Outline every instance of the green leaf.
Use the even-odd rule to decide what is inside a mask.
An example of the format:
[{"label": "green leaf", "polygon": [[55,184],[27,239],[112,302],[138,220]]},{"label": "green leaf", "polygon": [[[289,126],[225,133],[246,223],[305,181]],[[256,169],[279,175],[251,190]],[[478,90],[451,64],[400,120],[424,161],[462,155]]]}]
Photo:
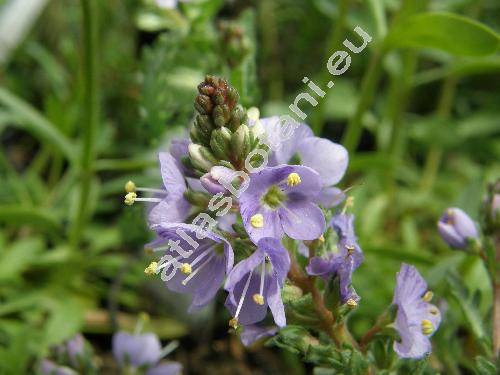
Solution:
[{"label": "green leaf", "polygon": [[57,233],[62,231],[61,223],[57,219],[52,213],[46,210],[26,207],[20,207],[17,205],[6,205],[4,206],[0,206],[0,222],[8,223],[10,225],[16,224],[18,225],[23,224],[28,224],[34,227],[48,230]]},{"label": "green leaf", "polygon": [[67,137],[59,131],[59,129],[28,103],[24,101],[10,92],[0,87],[0,103],[7,107],[16,116],[20,126],[41,140],[51,144],[57,148],[64,155],[71,161],[75,155],[75,147]]},{"label": "green leaf", "polygon": [[458,56],[481,56],[493,54],[498,50],[500,40],[498,35],[494,31],[483,25],[466,17],[456,15],[449,13],[424,13],[405,18],[395,25],[386,38],[385,42],[385,46],[389,48],[428,48],[437,49]]},{"label": "green leaf", "polygon": [[485,358],[481,356],[477,356],[475,360],[475,365],[474,370],[477,375],[494,375],[498,374],[496,365]]}]

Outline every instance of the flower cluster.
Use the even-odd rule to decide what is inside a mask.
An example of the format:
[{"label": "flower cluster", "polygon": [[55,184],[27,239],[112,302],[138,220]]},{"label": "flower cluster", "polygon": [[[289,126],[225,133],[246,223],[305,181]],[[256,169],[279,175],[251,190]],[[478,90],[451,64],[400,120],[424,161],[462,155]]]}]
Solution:
[{"label": "flower cluster", "polygon": [[[169,152],[159,153],[160,172],[164,185],[162,189],[140,188],[130,181],[126,186],[125,204],[143,201],[154,204],[148,209],[148,221],[157,238],[146,246],[149,252],[159,256],[144,270],[149,275],[159,274],[169,290],[192,295],[191,312],[208,305],[222,288],[227,292],[225,305],[232,317],[229,326],[242,332],[241,339],[247,345],[260,338],[276,334],[277,330],[287,325],[287,307],[282,298],[284,288],[291,286],[301,288],[299,295],[312,293],[317,312],[325,327],[342,324],[343,317],[358,305],[360,298],[352,286],[353,273],[363,262],[364,256],[354,231],[354,215],[348,212],[353,200],[335,185],[344,177],[348,164],[348,153],[344,147],[327,139],[316,137],[306,124],[296,122],[289,116],[260,119],[257,109],[246,111],[238,104],[238,94],[225,80],[209,76],[199,85],[195,105],[197,113],[190,131],[190,139],[173,140]],[[418,357],[428,352],[428,345],[417,344],[437,329],[439,321],[425,300],[418,304],[415,298],[422,298],[420,288],[409,294],[407,284],[417,277],[414,271],[409,277],[401,270],[394,302],[399,312],[395,325],[403,341],[394,348],[403,357]],[[335,291],[331,301],[317,289],[316,276],[324,280],[324,289]],[[265,326],[261,323],[271,315],[275,326]],[[141,192],[152,195],[138,197]],[[308,265],[303,270],[298,264]]]}]

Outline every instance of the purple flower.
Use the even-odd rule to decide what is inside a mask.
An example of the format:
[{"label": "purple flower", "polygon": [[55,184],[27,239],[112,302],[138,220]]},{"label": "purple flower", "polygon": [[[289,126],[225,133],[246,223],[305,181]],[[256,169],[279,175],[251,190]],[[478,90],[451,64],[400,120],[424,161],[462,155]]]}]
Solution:
[{"label": "purple flower", "polygon": [[120,365],[120,367],[125,367],[130,366],[134,368],[144,367],[147,368],[146,375],[177,375],[181,373],[182,365],[175,362],[159,362],[165,355],[162,349],[161,344],[157,336],[153,333],[143,334],[131,334],[124,332],[118,332],[113,336],[112,345],[113,355]]},{"label": "purple flower", "polygon": [[157,336],[152,333],[135,335],[124,332],[118,332],[113,336],[112,345],[113,355],[121,366],[130,365],[134,367],[138,367],[146,365],[151,366],[157,364],[162,357],[162,351],[161,344]]},{"label": "purple flower", "polygon": [[284,165],[265,168],[261,171],[250,175],[250,182],[247,189],[241,194],[239,201],[243,224],[251,239],[256,243],[262,238],[269,237],[281,239],[285,233],[291,238],[303,240],[312,240],[320,237],[325,228],[325,221],[322,211],[314,202],[321,189],[319,174],[309,167]]},{"label": "purple flower", "polygon": [[85,341],[83,336],[79,333],[74,336],[74,337],[67,341],[62,345],[58,348],[58,352],[62,355],[67,355],[69,361],[72,367],[79,367],[81,359],[85,353]]},{"label": "purple flower", "polygon": [[250,346],[257,341],[263,338],[268,337],[274,336],[278,331],[278,327],[274,326],[267,327],[265,326],[261,326],[256,324],[252,325],[245,326],[243,331],[241,334],[240,338],[244,346]]},{"label": "purple flower", "polygon": [[312,258],[306,269],[309,275],[320,276],[327,279],[331,276],[337,275],[339,279],[340,289],[340,294],[342,303],[352,302],[359,302],[359,297],[351,285],[353,271],[359,267],[364,258],[362,251],[357,242],[357,238],[354,232],[354,215],[348,215],[340,213],[333,217],[330,224],[339,237],[338,248],[338,252],[329,254],[328,258],[316,257]]},{"label": "purple flower", "polygon": [[234,176],[234,171],[226,167],[220,166],[213,166],[210,171],[203,175],[200,179],[201,184],[209,193],[213,194],[224,193],[222,194],[229,192],[223,185],[227,184],[231,184]]},{"label": "purple flower", "polygon": [[438,230],[443,240],[449,244],[452,248],[459,249],[465,249],[468,245],[469,239],[478,239],[478,233],[475,225],[471,218],[463,211],[458,208],[448,208],[438,222]]},{"label": "purple flower", "polygon": [[78,373],[77,372],[68,367],[62,366],[59,365],[47,359],[43,359],[40,363],[39,366],[39,370],[41,374],[46,375],[75,375]]},{"label": "purple flower", "polygon": [[211,232],[205,231],[194,225],[178,223],[180,224],[162,224],[151,227],[158,233],[158,238],[152,246],[153,250],[158,245],[157,251],[167,251],[161,262],[156,268],[156,273],[161,272],[165,275],[170,274],[166,281],[167,288],[175,292],[193,294],[193,299],[188,312],[196,311],[203,307],[213,299],[226,276],[232,268],[234,260],[232,247],[226,239]]},{"label": "purple flower", "polygon": [[153,207],[149,213],[148,217],[150,225],[165,223],[172,223],[183,222],[188,216],[190,209],[190,204],[184,197],[184,192],[188,189],[182,172],[175,158],[169,153],[159,152],[160,170],[166,192],[166,197]]},{"label": "purple flower", "polygon": [[189,138],[174,138],[171,142],[169,150],[170,153],[175,160],[177,164],[178,168],[184,175],[189,174],[189,172],[182,162],[183,158],[188,156],[188,147],[191,142]]},{"label": "purple flower", "polygon": [[429,303],[432,297],[432,292],[427,290],[427,284],[418,272],[415,267],[403,263],[397,275],[397,282],[393,302],[397,307],[397,313],[395,326],[402,340],[394,343],[394,349],[399,356],[403,358],[420,358],[431,352],[432,348],[429,338],[439,327],[441,320],[441,315],[439,309],[434,305]]},{"label": "purple flower", "polygon": [[269,307],[276,323],[280,327],[286,326],[286,320],[283,303],[281,299],[281,290],[290,266],[290,259],[288,253],[278,240],[274,238],[264,238],[259,241],[257,249],[251,256],[237,264],[230,273],[225,284],[225,288],[229,293],[225,304],[233,316],[230,322],[231,326],[235,327],[239,324],[250,325],[263,320],[267,313],[267,308]]},{"label": "purple flower", "polygon": [[293,131],[292,135],[283,141],[283,127],[278,116],[274,117],[266,118],[260,120],[266,136],[266,141],[274,151],[270,159],[271,165],[290,164],[300,164],[311,168],[319,173],[322,188],[320,195],[319,203],[328,208],[335,206],[342,201],[345,197],[342,191],[331,186],[336,184],[341,180],[344,175],[348,165],[348,151],[341,145],[324,138],[315,137],[311,129],[305,124],[299,124]]}]

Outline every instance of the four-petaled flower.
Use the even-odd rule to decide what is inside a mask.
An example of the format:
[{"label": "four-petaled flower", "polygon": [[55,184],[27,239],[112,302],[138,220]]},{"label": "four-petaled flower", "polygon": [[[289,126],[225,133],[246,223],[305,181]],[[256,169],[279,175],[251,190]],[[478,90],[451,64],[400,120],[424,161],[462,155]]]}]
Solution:
[{"label": "four-petaled flower", "polygon": [[401,358],[421,358],[432,351],[432,347],[429,337],[438,329],[441,321],[441,315],[439,310],[435,305],[428,303],[432,298],[433,293],[427,290],[427,284],[418,272],[415,267],[403,263],[397,275],[397,281],[394,295],[393,304],[397,306],[397,314],[395,323],[395,327],[400,336],[401,341],[394,343],[394,350]]},{"label": "four-petaled flower", "polygon": [[252,255],[238,263],[228,276],[225,287],[229,294],[226,300],[226,305],[233,317],[230,322],[231,327],[235,327],[239,324],[250,325],[262,321],[266,316],[268,306],[277,326],[282,327],[286,325],[284,307],[281,297],[281,291],[286,276],[290,267],[290,259],[287,250],[281,245],[280,241],[274,238],[263,238],[258,243],[257,248]]}]

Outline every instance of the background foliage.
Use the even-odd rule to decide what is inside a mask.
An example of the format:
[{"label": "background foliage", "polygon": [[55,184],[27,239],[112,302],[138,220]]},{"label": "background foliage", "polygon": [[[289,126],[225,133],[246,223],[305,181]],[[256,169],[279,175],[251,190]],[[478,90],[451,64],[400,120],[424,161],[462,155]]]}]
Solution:
[{"label": "background foliage", "polygon": [[[167,292],[161,282],[144,278],[143,268],[150,262],[141,247],[149,238],[142,207],[123,208],[123,184],[131,178],[139,185],[158,185],[156,151],[165,149],[172,134],[184,134],[192,116],[196,86],[206,73],[224,75],[240,92],[244,106],[259,106],[263,115],[285,114],[295,95],[307,89],[300,81],[306,75],[322,87],[330,79],[325,63],[359,24],[374,38],[368,49],[353,57],[350,69],[338,79],[318,107],[308,110],[308,121],[317,133],[343,144],[351,150],[350,167],[341,187],[353,189],[357,230],[366,259],[353,281],[362,300],[350,323],[356,336],[362,335],[391,300],[396,272],[402,260],[416,265],[427,279],[444,314],[443,324],[433,339],[434,353],[427,365],[403,364],[421,372],[466,373],[489,373],[482,344],[490,337],[491,288],[480,260],[448,249],[438,237],[435,222],[444,208],[458,205],[476,219],[486,182],[500,176],[500,91],[499,23],[500,3],[494,0],[336,0],[264,0],[246,1],[196,0],[179,3],[178,9],[159,9],[153,1],[97,1],[87,18],[99,16],[96,30],[86,22],[79,1],[54,0],[47,3],[27,34],[0,65],[0,373],[15,374],[29,372],[36,360],[47,354],[49,348],[81,330],[94,343],[106,369],[111,335],[117,327],[132,327],[139,312],[146,311],[152,316],[149,328],[165,339],[181,338],[181,346],[174,357],[184,363],[190,373],[284,373],[303,374],[313,370],[296,354],[271,348],[243,349],[236,338],[227,334],[227,314],[220,303],[197,315],[185,316],[185,297]],[[9,1],[0,1],[0,22],[7,9]],[[241,36],[232,34],[228,25],[239,28]]]}]

